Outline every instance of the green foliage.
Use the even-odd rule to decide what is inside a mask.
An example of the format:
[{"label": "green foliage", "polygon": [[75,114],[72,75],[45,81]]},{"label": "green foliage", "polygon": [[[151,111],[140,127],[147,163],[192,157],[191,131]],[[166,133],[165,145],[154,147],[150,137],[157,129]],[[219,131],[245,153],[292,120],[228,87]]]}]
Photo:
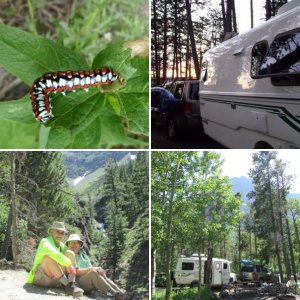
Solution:
[{"label": "green foliage", "polygon": [[155,286],[158,287],[166,287],[166,277],[165,273],[158,273],[157,275],[156,273],[155,282]]},{"label": "green foliage", "polygon": [[245,228],[249,235],[253,235],[256,239],[255,248],[255,254],[253,258],[268,263],[272,267],[274,272],[279,272],[282,281],[285,274],[297,273],[298,269],[296,264],[298,255],[297,250],[300,246],[298,229],[295,223],[295,216],[297,219],[297,213],[295,209],[299,203],[299,199],[295,201],[292,199],[288,202],[287,197],[294,177],[287,172],[287,163],[279,159],[276,152],[261,151],[252,155],[253,167],[250,172],[250,176],[252,180],[254,188],[248,197],[252,200],[251,210],[245,223]]},{"label": "green foliage", "polygon": [[298,279],[296,287],[296,294],[299,295],[300,295],[300,284]]},{"label": "green foliage", "polygon": [[[231,189],[231,185],[228,178],[221,176],[221,168],[222,162],[218,153],[208,152],[204,152],[199,154],[195,152],[154,152],[152,157],[152,241],[154,246],[157,251],[157,271],[165,271],[166,274],[175,267],[178,258],[183,248],[190,253],[206,253],[208,245],[216,248],[221,241],[228,239],[228,235],[231,229],[237,225],[241,216],[239,215],[240,199],[234,196]],[[170,249],[171,260],[168,263],[165,257]],[[176,176],[176,165],[180,164]],[[174,194],[172,199],[172,190],[174,186]],[[169,263],[169,270],[165,269]]]},{"label": "green foliage", "polygon": [[18,219],[17,226],[17,235],[18,239],[23,241],[26,240],[27,236],[27,230],[28,224],[27,220],[21,219],[19,221]]},{"label": "green foliage", "polygon": [[[138,148],[147,146],[148,120],[148,59],[140,57],[131,57],[131,49],[124,50],[122,44],[115,44],[99,52],[92,63],[93,68],[108,66],[116,71],[126,80],[125,84],[116,83],[107,88],[91,88],[89,92],[78,91],[67,96],[57,95],[52,98],[54,118],[45,125],[39,127],[31,112],[29,94],[18,100],[0,103],[0,125],[4,132],[11,134],[10,139],[6,134],[0,137],[0,148],[38,148],[106,148],[125,147]],[[44,73],[61,70],[88,70],[89,66],[82,57],[70,49],[65,48],[45,38],[38,37],[18,29],[0,24],[0,65],[8,71],[29,85]],[[38,145],[35,139],[38,134],[39,138]]]},{"label": "green foliage", "polygon": [[83,53],[90,61],[99,50],[105,48],[110,42],[134,40],[139,39],[148,35],[148,19],[143,12],[143,2],[146,6],[146,2],[142,0],[135,0],[131,1],[117,0],[112,2],[108,0],[92,0],[77,4],[72,10],[68,22],[52,19],[58,36],[58,40],[62,42],[67,47]]},{"label": "green foliage", "polygon": [[4,239],[5,231],[6,233],[7,222],[9,211],[9,206],[7,200],[0,197],[0,250],[1,248],[2,242]]},{"label": "green foliage", "polygon": [[[172,292],[171,297],[172,300],[197,300],[199,299],[198,294],[198,289],[194,288],[187,288],[189,289],[184,289],[178,292]],[[208,286],[202,286],[200,292],[200,299],[203,300],[215,300],[218,298],[206,287]],[[155,293],[155,294],[152,298],[152,300],[164,300],[165,298],[165,294],[163,291],[159,291]]]},{"label": "green foliage", "polygon": [[122,185],[121,185],[119,177],[119,170],[116,163],[110,160],[106,168],[106,172],[104,186],[104,194],[108,200],[106,204],[106,214],[105,219],[107,227],[106,231],[108,238],[106,246],[106,250],[105,259],[108,264],[111,265],[114,273],[113,276],[115,275],[115,271],[120,261],[122,250],[124,246],[124,242],[127,225],[127,220],[125,215],[122,209],[123,193]]},{"label": "green foliage", "polygon": [[17,183],[19,187],[18,197],[27,203],[27,206],[22,205],[22,211],[27,215],[29,228],[38,228],[34,230],[38,237],[43,237],[47,232],[49,224],[56,220],[66,220],[70,215],[77,216],[78,214],[74,207],[74,204],[71,195],[69,194],[70,190],[65,177],[65,170],[62,161],[62,157],[60,152],[25,152],[24,155],[20,174]]},{"label": "green foliage", "polygon": [[[119,165],[114,161],[110,160],[106,167],[104,176],[100,177],[98,182],[98,189],[101,189],[100,199],[94,203],[98,213],[97,220],[105,224],[105,228],[104,239],[100,242],[99,249],[97,256],[105,268],[113,270],[112,271],[114,277],[119,270],[126,270],[126,272],[122,273],[120,279],[122,285],[131,288],[135,288],[147,285],[148,279],[148,228],[149,224],[148,215],[148,154],[138,152],[135,160],[130,160]],[[136,182],[137,176],[139,177]]]}]

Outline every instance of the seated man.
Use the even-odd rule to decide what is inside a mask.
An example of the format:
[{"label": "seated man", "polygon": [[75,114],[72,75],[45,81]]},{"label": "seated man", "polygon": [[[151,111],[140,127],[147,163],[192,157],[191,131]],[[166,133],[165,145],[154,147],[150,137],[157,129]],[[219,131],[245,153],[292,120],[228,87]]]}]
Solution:
[{"label": "seated man", "polygon": [[57,287],[66,286],[66,294],[76,297],[82,296],[84,291],[76,286],[75,283],[76,270],[72,264],[72,260],[74,260],[75,256],[73,252],[68,250],[66,246],[61,241],[66,231],[64,223],[55,221],[48,231],[49,235],[47,238],[43,238],[40,242],[37,250],[32,268],[27,279],[27,283],[45,287]]},{"label": "seated man", "polygon": [[296,283],[294,275],[292,275],[291,274],[290,279],[287,283],[286,285],[287,289],[287,293],[288,292],[292,291],[293,293],[296,287]]},{"label": "seated man", "polygon": [[106,272],[100,267],[92,267],[91,263],[87,255],[81,250],[83,246],[83,242],[78,234],[71,234],[65,244],[75,253],[75,259],[71,261],[76,269],[77,281],[80,287],[86,292],[90,291],[94,289],[98,290],[106,295],[110,295],[114,296],[116,300],[124,300],[124,294],[118,286],[111,280],[106,276]]}]

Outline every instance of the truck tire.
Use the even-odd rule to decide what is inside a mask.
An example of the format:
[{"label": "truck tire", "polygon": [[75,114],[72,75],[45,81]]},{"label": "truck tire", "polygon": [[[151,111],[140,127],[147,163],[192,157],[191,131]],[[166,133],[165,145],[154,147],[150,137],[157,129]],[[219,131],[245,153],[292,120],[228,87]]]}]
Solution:
[{"label": "truck tire", "polygon": [[170,118],[168,121],[167,125],[167,129],[168,137],[172,140],[176,140],[178,137],[178,129],[176,124],[174,120],[172,119],[174,118]]}]

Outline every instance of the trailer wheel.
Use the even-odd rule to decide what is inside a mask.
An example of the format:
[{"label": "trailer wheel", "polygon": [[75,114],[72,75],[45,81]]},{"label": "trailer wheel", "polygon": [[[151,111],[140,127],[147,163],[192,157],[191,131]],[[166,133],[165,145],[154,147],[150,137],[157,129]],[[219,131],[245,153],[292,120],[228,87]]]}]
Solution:
[{"label": "trailer wheel", "polygon": [[254,149],[273,149],[273,147],[269,144],[268,143],[263,141],[260,141],[256,143]]},{"label": "trailer wheel", "polygon": [[192,288],[198,287],[198,282],[192,282],[190,285],[191,289]]}]

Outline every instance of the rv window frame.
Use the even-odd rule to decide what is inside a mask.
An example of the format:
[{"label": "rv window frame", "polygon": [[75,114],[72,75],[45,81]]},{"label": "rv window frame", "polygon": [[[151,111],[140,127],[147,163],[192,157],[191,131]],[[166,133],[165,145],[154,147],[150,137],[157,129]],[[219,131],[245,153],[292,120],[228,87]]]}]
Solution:
[{"label": "rv window frame", "polygon": [[[299,72],[291,73],[279,73],[259,75],[258,74],[254,77],[251,76],[251,69],[250,71],[250,75],[253,79],[268,78],[272,78],[270,79],[277,77],[285,78],[288,77],[299,77],[300,75],[300,70]],[[294,33],[297,32],[300,34],[300,27],[297,27],[297,28],[287,31],[281,33],[276,35],[273,39],[271,43],[268,45],[266,54],[265,55],[263,59],[265,58],[269,50],[271,45],[273,44],[275,40],[280,38]],[[253,52],[253,48],[257,45],[264,41],[260,41],[253,46],[252,50]],[[252,52],[251,53],[251,61],[252,59]],[[276,85],[281,85],[279,84],[273,84]],[[252,63],[251,66],[252,68]]]},{"label": "rv window frame", "polygon": [[[260,41],[255,43],[252,48],[251,50],[250,65],[250,77],[253,79],[258,79],[262,77],[256,74],[256,76],[252,76],[252,68],[253,64],[252,66],[253,53],[254,49],[257,45],[264,44],[266,47],[266,52],[263,57],[262,60],[262,62],[265,57],[269,49],[269,44],[267,40],[262,40]],[[261,65],[261,62],[260,63]]]},{"label": "rv window frame", "polygon": [[[182,261],[181,264],[181,270],[184,271],[194,271],[195,269],[195,263],[190,261]],[[193,265],[193,269],[189,269],[183,268],[184,263],[186,265]]]}]

